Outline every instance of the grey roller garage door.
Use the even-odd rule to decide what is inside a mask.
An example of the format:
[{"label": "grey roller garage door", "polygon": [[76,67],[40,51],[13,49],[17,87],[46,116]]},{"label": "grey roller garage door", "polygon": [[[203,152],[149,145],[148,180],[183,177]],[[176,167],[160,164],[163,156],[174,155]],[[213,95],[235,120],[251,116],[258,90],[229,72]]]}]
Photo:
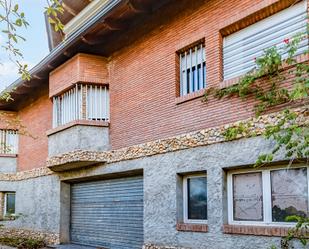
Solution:
[{"label": "grey roller garage door", "polygon": [[128,178],[114,179],[73,184],[71,188],[71,243],[114,249],[138,249],[142,248],[143,240],[143,177],[129,177]]}]

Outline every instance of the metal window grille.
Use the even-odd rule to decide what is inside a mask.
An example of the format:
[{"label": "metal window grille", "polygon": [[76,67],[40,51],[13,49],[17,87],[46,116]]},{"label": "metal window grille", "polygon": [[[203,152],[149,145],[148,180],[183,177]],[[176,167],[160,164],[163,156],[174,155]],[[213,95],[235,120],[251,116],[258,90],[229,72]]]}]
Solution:
[{"label": "metal window grille", "polygon": [[95,120],[108,121],[109,113],[109,95],[108,88],[105,86],[92,85],[88,85],[86,89],[87,93],[86,94],[86,108],[87,112],[86,116],[88,120]]},{"label": "metal window grille", "polygon": [[0,153],[3,154],[17,154],[18,152],[18,131],[14,130],[7,130],[1,129],[0,132]]},{"label": "metal window grille", "polygon": [[[285,45],[284,40],[292,37],[298,33],[302,32],[306,32],[307,24],[307,5],[305,0],[295,5],[245,28],[224,38],[223,43],[223,55],[224,77],[225,80],[237,77],[246,73],[255,68],[256,64],[254,59],[263,55],[264,50],[273,46],[277,46],[281,51]],[[297,54],[303,54],[308,48],[308,40],[304,39],[299,45]],[[286,58],[287,54],[282,53],[282,57]]]},{"label": "metal window grille", "polygon": [[205,47],[203,43],[197,45],[188,49],[180,54],[180,97],[197,91],[206,87],[206,70]]},{"label": "metal window grille", "polygon": [[82,98],[82,94],[81,94],[83,86],[81,85],[76,85],[75,87],[64,93],[60,95],[53,98],[53,127],[56,127],[60,125],[63,125],[70,122],[74,120],[77,120],[81,118],[81,114],[82,108],[81,109]]},{"label": "metal window grille", "polygon": [[88,120],[109,121],[109,94],[107,86],[88,85],[78,84],[75,87],[60,95],[53,98],[53,126],[54,128],[58,126],[63,125],[75,120],[81,120],[83,119]]}]

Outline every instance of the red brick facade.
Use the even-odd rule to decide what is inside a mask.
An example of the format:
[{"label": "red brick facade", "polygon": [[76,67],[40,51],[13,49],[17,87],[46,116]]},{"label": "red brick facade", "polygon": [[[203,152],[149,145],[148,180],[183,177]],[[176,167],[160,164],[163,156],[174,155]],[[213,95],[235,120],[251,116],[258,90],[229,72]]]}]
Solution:
[{"label": "red brick facade", "polygon": [[189,232],[201,232],[205,233],[208,232],[208,226],[205,224],[196,224],[182,223],[178,223],[176,224],[176,228],[178,231]]},{"label": "red brick facade", "polygon": [[[241,234],[246,235],[267,236],[273,236],[282,237],[287,236],[290,230],[291,229],[288,227],[262,226],[239,225],[224,225],[222,229],[224,233],[229,234]],[[304,236],[305,235],[304,231],[299,231],[299,236],[302,232]]]},{"label": "red brick facade", "polygon": [[47,130],[51,129],[52,125],[52,103],[48,97],[48,93],[44,93],[41,97],[30,104],[24,109],[20,110],[18,114],[21,120],[22,124],[26,126],[27,135],[19,135],[18,170],[19,171],[29,170],[35,168],[44,167],[48,153],[48,141],[46,133]]},{"label": "red brick facade", "polygon": [[[239,25],[241,19],[251,16],[250,21],[247,25],[251,24],[253,19],[258,20],[265,17],[265,13],[271,14],[289,5],[292,1],[281,1],[277,4],[272,4],[279,1],[260,0],[254,1],[236,0],[238,1],[206,1],[200,4],[180,1],[179,6],[175,6],[171,9],[165,9],[166,13],[159,12],[157,20],[169,13],[168,21],[161,23],[158,28],[136,40],[131,46],[126,47],[112,56],[110,66],[111,119],[111,141],[113,149],[135,144],[209,127],[216,126],[246,118],[252,115],[253,100],[244,102],[237,98],[218,100],[211,99],[207,104],[201,102],[201,98],[197,98],[184,102],[179,101],[178,94],[178,68],[176,51],[197,41],[204,38],[206,50],[207,85],[216,87],[220,86],[222,79],[222,36],[221,31],[235,23],[234,31],[246,25]],[[264,11],[262,17],[260,11],[261,7]],[[178,8],[187,10],[179,12]],[[187,5],[182,8],[181,4]]]},{"label": "red brick facade", "polygon": [[18,126],[17,113],[15,112],[10,112],[6,111],[8,112],[1,112],[0,115],[0,129],[16,129]]},{"label": "red brick facade", "polygon": [[83,54],[78,54],[72,58],[61,66],[56,69],[50,73],[49,84],[49,96],[51,97],[69,88],[74,84],[82,82],[85,83],[93,83],[108,84],[109,80],[108,79],[107,60],[103,57],[91,55]]},{"label": "red brick facade", "polygon": [[[46,132],[51,128],[52,108],[50,97],[61,92],[77,82],[109,83],[110,101],[110,135],[111,147],[114,149],[197,130],[220,125],[247,118],[254,115],[252,108],[254,104],[253,98],[245,102],[237,98],[225,99],[221,100],[211,99],[206,103],[201,102],[203,91],[181,98],[179,96],[178,56],[177,51],[201,39],[205,39],[207,78],[207,87],[225,85],[222,81],[222,34],[228,34],[270,15],[290,5],[294,1],[286,0],[246,0],[224,1],[211,0],[213,1],[179,1],[179,5],[164,9],[154,17],[151,26],[155,22],[155,28],[143,35],[143,30],[148,28],[147,24],[141,24],[136,32],[134,42],[106,58],[96,56],[78,55],[55,70],[50,75],[49,92],[19,112],[20,117],[28,127],[30,132],[35,135],[37,139],[24,136],[20,137],[19,170],[25,170],[37,167],[43,166],[47,156],[47,139]],[[169,18],[160,18],[167,15]]]}]

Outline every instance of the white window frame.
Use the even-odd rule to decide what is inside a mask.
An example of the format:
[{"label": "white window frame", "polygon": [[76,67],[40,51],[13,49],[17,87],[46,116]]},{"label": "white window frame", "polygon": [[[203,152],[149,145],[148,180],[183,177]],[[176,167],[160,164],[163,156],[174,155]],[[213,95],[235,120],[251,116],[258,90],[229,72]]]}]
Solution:
[{"label": "white window frame", "polygon": [[[272,222],[272,208],[271,203],[272,205],[271,194],[271,179],[270,172],[276,170],[287,169],[287,167],[281,166],[279,167],[270,167],[266,169],[247,169],[235,170],[228,172],[227,179],[227,185],[228,207],[228,223],[232,225],[241,225],[270,226],[291,227],[295,226],[296,222]],[[263,221],[235,221],[233,218],[234,213],[233,198],[233,175],[241,174],[244,173],[262,173],[262,179],[263,217]],[[308,206],[309,204],[309,166],[300,165],[298,166],[294,166],[289,168],[290,169],[294,169],[307,168],[308,196]]]},{"label": "white window frame", "polygon": [[[16,211],[16,192],[6,192],[4,196],[4,215],[15,215]],[[14,194],[15,198],[15,213],[8,213],[7,206],[7,202],[8,194]]]},{"label": "white window frame", "polygon": [[[183,217],[184,223],[201,224],[207,224],[208,220],[208,209],[207,212],[207,219],[203,220],[193,219],[189,219],[188,216],[188,179],[195,178],[206,177],[206,181],[208,184],[207,178],[207,174],[205,173],[201,173],[199,174],[195,174],[187,175],[183,177]],[[207,192],[207,210],[208,208],[208,190]]]}]

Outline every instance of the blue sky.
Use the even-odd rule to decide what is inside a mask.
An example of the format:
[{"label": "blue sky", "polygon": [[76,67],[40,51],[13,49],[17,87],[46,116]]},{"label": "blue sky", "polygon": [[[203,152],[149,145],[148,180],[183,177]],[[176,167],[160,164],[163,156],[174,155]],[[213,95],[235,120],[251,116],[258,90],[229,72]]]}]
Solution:
[{"label": "blue sky", "polygon": [[[30,25],[26,30],[21,31],[21,35],[26,38],[26,42],[21,42],[19,46],[24,56],[24,60],[31,68],[35,65],[41,60],[49,53],[46,30],[45,27],[45,22],[43,13],[46,2],[45,0],[15,0],[15,3],[18,3],[20,7],[20,10],[24,11],[27,19]],[[0,49],[0,90],[9,85],[19,77],[16,68],[13,63],[9,61],[3,49]],[[3,41],[3,34],[0,34],[0,46]]]}]

